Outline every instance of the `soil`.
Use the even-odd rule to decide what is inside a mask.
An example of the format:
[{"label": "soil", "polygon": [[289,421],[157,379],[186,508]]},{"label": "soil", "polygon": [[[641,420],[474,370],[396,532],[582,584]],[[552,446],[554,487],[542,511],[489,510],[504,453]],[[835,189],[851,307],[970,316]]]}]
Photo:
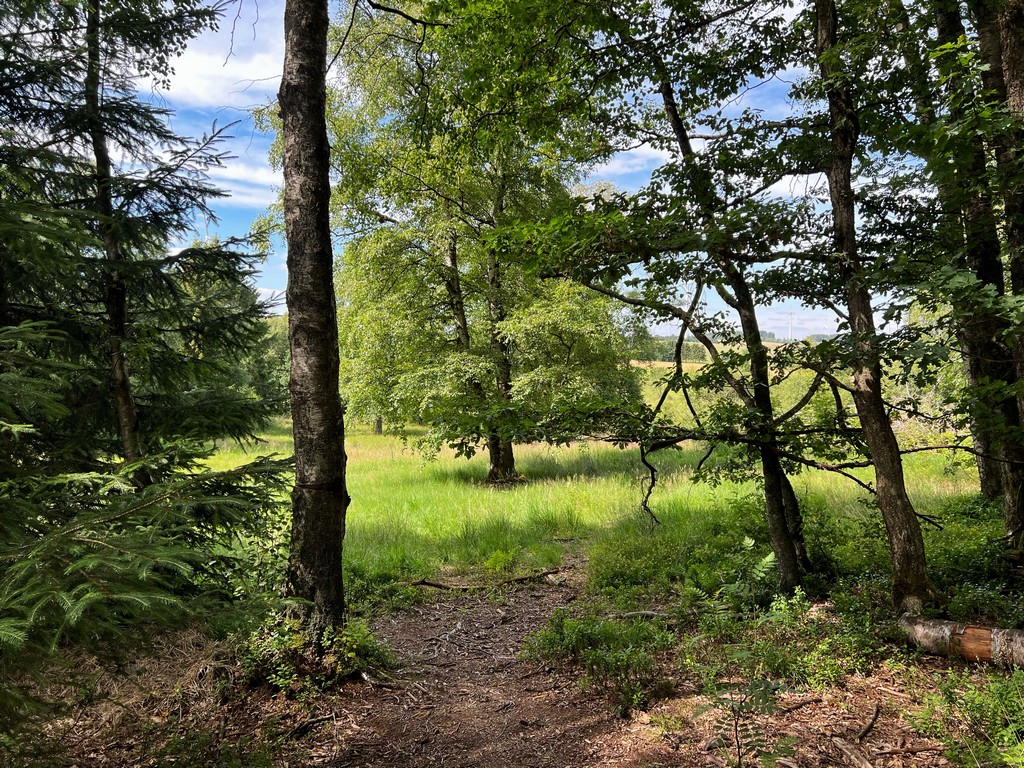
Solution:
[{"label": "soil", "polygon": [[[224,681],[232,662],[197,638],[164,650],[159,669],[141,662],[112,683],[99,686],[93,699],[50,727],[50,739],[76,767],[195,765],[256,765],[249,759],[261,750],[274,755],[273,765],[342,768],[559,768],[735,765],[735,744],[720,734],[722,709],[709,708],[703,696],[677,694],[644,711],[623,719],[603,693],[583,686],[578,669],[549,667],[520,655],[525,637],[543,626],[553,611],[576,600],[580,589],[572,570],[543,581],[511,585],[492,593],[435,590],[432,600],[375,621],[374,632],[394,648],[401,662],[391,678],[356,681],[311,699],[297,699],[265,689],[224,696]],[[822,766],[944,766],[943,744],[923,738],[906,722],[905,713],[920,706],[903,673],[898,677],[882,667],[871,677],[849,677],[843,686],[824,693],[806,692],[780,695],[781,711],[755,720],[772,743],[791,742],[792,753],[777,760],[783,768]]]}]

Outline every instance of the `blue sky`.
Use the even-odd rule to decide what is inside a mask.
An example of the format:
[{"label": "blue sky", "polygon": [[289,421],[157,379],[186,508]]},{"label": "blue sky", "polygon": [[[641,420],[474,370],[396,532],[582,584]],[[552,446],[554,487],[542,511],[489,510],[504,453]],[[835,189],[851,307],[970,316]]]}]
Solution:
[{"label": "blue sky", "polygon": [[[170,89],[157,95],[174,111],[173,128],[182,135],[199,136],[217,126],[235,123],[221,147],[232,157],[211,174],[213,181],[231,196],[212,202],[219,222],[200,224],[198,235],[227,237],[247,233],[253,220],[275,201],[282,181],[280,174],[271,168],[267,158],[272,138],[257,131],[250,117],[251,109],[271,103],[277,93],[283,61],[283,0],[241,0],[229,9],[217,32],[207,33],[192,43],[186,53],[176,61]],[[794,301],[763,308],[759,313],[763,329],[775,332],[781,338],[788,336],[791,327],[794,338],[835,331],[835,315],[819,310],[810,310]],[[596,171],[593,180],[604,179],[625,190],[635,190],[649,179],[650,173],[667,158],[665,154],[646,146],[617,156]],[[788,83],[772,81],[747,93],[735,106],[736,110],[752,105],[770,112],[783,108]],[[264,294],[283,294],[287,279],[283,246],[279,242],[265,263],[257,285]]]}]

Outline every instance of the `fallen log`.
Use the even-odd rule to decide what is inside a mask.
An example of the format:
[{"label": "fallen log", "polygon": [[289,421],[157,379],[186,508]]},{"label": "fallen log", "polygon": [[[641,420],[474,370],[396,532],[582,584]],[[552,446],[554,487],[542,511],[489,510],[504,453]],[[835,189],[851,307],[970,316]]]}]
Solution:
[{"label": "fallen log", "polygon": [[898,621],[911,643],[928,653],[975,662],[991,663],[1007,667],[1024,667],[1024,631],[996,629],[942,620],[905,615]]}]

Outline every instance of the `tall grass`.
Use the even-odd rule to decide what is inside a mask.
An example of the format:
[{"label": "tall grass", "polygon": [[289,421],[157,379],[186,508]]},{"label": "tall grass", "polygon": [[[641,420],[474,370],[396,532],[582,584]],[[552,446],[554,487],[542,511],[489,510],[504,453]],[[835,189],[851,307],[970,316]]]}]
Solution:
[{"label": "tall grass", "polygon": [[[691,482],[694,469],[702,454],[698,447],[659,452],[654,459],[661,471],[652,506],[662,524],[655,527],[640,510],[641,483],[647,476],[635,450],[587,442],[561,447],[517,446],[518,467],[526,482],[499,489],[486,485],[487,461],[481,454],[468,461],[445,452],[428,462],[396,436],[376,436],[358,427],[348,431],[350,506],[346,539],[346,567],[360,578],[376,583],[474,572],[474,579],[557,565],[567,553],[588,554],[590,583],[598,590],[654,590],[686,579],[707,581],[714,568],[749,537],[767,552],[762,498],[755,482],[722,482],[714,486]],[[884,530],[869,495],[853,483],[825,472],[808,469],[792,478],[807,515],[807,532],[813,553],[837,575],[884,574],[888,566]],[[939,552],[940,572],[959,573],[985,546],[985,531],[997,534],[997,519],[961,516],[956,510],[972,506],[978,478],[970,465],[951,463],[947,453],[909,455],[906,464],[908,480],[918,512],[941,518],[946,530],[927,530],[929,548]],[[219,468],[238,463],[255,453],[291,453],[287,423],[277,423],[259,446],[226,446],[213,460]]]}]

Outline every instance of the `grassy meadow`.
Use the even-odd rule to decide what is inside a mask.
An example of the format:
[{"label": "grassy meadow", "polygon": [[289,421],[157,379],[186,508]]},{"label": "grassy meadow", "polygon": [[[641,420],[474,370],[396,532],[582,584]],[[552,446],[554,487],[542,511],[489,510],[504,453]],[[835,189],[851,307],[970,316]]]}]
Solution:
[{"label": "grassy meadow", "polygon": [[[699,444],[654,454],[660,480],[651,502],[658,526],[639,508],[645,473],[636,451],[588,441],[560,447],[517,446],[517,467],[524,481],[500,488],[486,485],[487,457],[461,458],[447,451],[428,461],[412,448],[419,434],[374,436],[365,425],[347,427],[350,505],[345,546],[346,589],[352,614],[365,616],[399,609],[436,593],[407,584],[425,577],[455,585],[493,586],[491,600],[507,599],[499,587],[506,579],[557,566],[582,568],[586,581],[578,599],[558,609],[524,640],[520,659],[572,668],[581,686],[599,691],[624,718],[639,710],[692,713],[717,708],[739,721],[749,716],[735,702],[761,695],[767,715],[780,712],[774,699],[779,691],[815,691],[821,700],[841,695],[850,680],[882,679],[898,697],[899,720],[917,733],[943,742],[945,759],[970,768],[999,764],[1006,754],[1024,754],[1024,673],[976,672],[954,661],[946,670],[918,662],[894,625],[886,534],[870,496],[853,482],[821,470],[805,470],[792,478],[804,511],[806,540],[816,569],[803,592],[779,596],[755,470],[746,481],[723,479],[711,471],[694,478],[705,451]],[[948,618],[1024,628],[1020,588],[1001,557],[1001,510],[979,501],[975,466],[945,450],[907,455],[905,467],[915,508],[933,522],[924,528],[931,573]],[[301,646],[285,624],[263,612],[234,640],[243,668],[283,690],[316,700],[319,682],[298,682],[302,664],[286,651]],[[287,545],[288,504],[280,504],[270,538],[250,540],[247,566],[268,591],[277,591]],[[210,459],[214,468],[226,469],[259,454],[291,454],[290,425],[282,419],[256,445],[223,447]],[[362,663],[387,656],[359,619],[342,634],[348,656]],[[784,754],[786,739],[765,738],[763,755]],[[743,755],[738,737],[717,750],[735,761]],[[686,720],[662,720],[666,732],[681,728]]]},{"label": "grassy meadow", "polygon": [[[746,561],[769,553],[760,493],[754,481],[693,482],[694,469],[703,454],[702,445],[661,452],[652,459],[661,471],[651,507],[662,524],[655,526],[639,507],[645,473],[636,450],[583,442],[563,447],[517,446],[517,464],[525,482],[502,488],[486,486],[487,458],[480,453],[470,461],[446,451],[427,461],[399,436],[376,436],[358,424],[348,430],[350,505],[345,555],[353,599],[371,598],[398,582],[433,576],[497,581],[533,569],[557,566],[566,556],[586,556],[589,584],[595,592],[626,600],[669,591],[684,582],[712,591],[730,578],[741,577]],[[1001,607],[987,579],[998,572],[997,549],[990,543],[1000,535],[1000,515],[976,501],[976,474],[970,462],[956,461],[946,452],[908,455],[906,465],[912,496],[918,511],[939,521],[924,528],[932,567],[939,586],[954,602],[960,598],[965,618]],[[868,494],[849,481],[824,471],[809,470],[792,477],[804,509],[809,547],[822,572],[822,588],[844,580],[875,586],[878,596],[885,596],[888,559],[883,526]],[[291,454],[289,424],[280,420],[257,445],[225,447],[211,460],[215,468],[226,468],[263,453]],[[999,620],[1016,622],[1018,611]],[[774,585],[763,584],[767,599]]]}]

